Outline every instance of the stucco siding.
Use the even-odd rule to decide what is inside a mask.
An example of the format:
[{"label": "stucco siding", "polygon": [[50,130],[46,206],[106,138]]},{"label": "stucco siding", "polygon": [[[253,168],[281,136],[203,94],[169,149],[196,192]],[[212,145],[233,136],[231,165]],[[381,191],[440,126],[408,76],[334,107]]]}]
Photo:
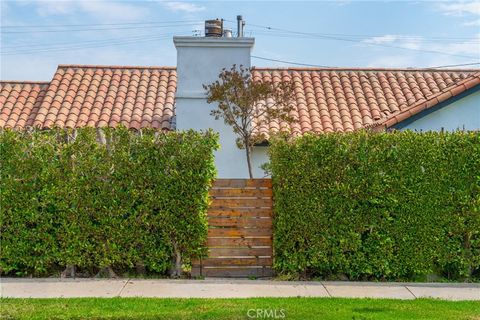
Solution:
[{"label": "stucco siding", "polygon": [[[176,113],[177,121],[177,129],[182,130],[192,129],[197,130],[205,130],[210,128],[219,133],[220,150],[215,153],[215,161],[219,178],[248,178],[248,168],[246,160],[245,151],[240,149],[236,145],[236,136],[233,132],[231,127],[224,124],[223,120],[215,120],[209,113],[213,106],[207,104],[205,99],[177,99],[177,109]],[[260,165],[268,161],[266,153],[266,147],[260,147],[254,149],[252,156],[252,164],[254,177],[259,178],[264,176],[263,170],[260,169]]]},{"label": "stucco siding", "polygon": [[268,147],[264,146],[256,146],[258,147],[253,147],[252,158],[252,166],[254,170],[254,174],[255,178],[259,178],[264,177],[266,176],[264,171],[260,167],[264,164],[269,162],[269,158],[267,153],[268,149]]},{"label": "stucco siding", "polygon": [[[215,161],[219,178],[248,178],[248,168],[244,150],[237,149],[236,142],[236,136],[233,132],[231,127],[224,124],[223,120],[216,120],[209,113],[215,106],[207,103],[205,90],[202,85],[211,83],[218,79],[218,75],[224,67],[229,69],[232,65],[242,65],[246,68],[250,68],[250,51],[254,44],[254,38],[213,38],[191,37],[174,37],[174,42],[177,49],[177,70],[178,80],[176,96],[176,129],[181,130],[193,129],[198,130],[205,130],[210,128],[219,133],[220,150],[215,153]],[[264,173],[259,169],[254,169],[255,177],[261,177]]]}]

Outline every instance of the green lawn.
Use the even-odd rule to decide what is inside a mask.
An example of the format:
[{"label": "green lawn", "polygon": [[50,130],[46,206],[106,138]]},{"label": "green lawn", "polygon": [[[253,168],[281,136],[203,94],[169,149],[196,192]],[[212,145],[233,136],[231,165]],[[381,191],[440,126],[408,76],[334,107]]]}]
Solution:
[{"label": "green lawn", "polygon": [[243,299],[166,299],[144,298],[83,298],[79,299],[0,299],[1,319],[323,319],[467,319],[480,319],[480,302],[470,302],[466,301],[456,302],[426,299],[409,300],[365,299],[316,298],[265,298]]}]

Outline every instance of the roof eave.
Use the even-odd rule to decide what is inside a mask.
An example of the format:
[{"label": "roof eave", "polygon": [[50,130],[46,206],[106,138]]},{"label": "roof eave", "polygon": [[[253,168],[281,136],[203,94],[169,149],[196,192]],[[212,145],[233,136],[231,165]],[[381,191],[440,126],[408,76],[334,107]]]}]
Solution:
[{"label": "roof eave", "polygon": [[[468,95],[480,89],[480,72],[479,72],[459,82],[442,91],[426,100],[422,100],[402,111],[368,125],[364,127],[370,129],[377,131],[381,131],[397,125],[417,115],[440,105],[442,107],[449,104],[452,99],[462,95]],[[442,104],[442,103],[448,101],[448,103]]]}]

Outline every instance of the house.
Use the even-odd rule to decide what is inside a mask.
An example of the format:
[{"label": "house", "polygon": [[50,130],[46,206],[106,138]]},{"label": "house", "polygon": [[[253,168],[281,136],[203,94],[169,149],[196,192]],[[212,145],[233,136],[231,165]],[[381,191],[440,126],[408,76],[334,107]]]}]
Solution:
[{"label": "house", "polygon": [[[19,129],[34,127],[45,129],[55,127],[113,127],[121,125],[134,129],[152,127],[161,130],[205,129],[212,128],[220,133],[221,148],[215,156],[219,177],[234,178],[243,178],[248,176],[243,150],[237,148],[232,130],[221,121],[215,120],[209,113],[212,108],[206,101],[203,85],[215,81],[221,69],[235,64],[251,68],[251,50],[254,44],[254,38],[240,37],[173,37],[177,52],[177,67],[165,67],[60,65],[50,82],[2,81],[0,91],[0,127]],[[287,130],[293,135],[299,135],[309,132],[318,134],[332,132],[349,132],[364,128],[379,130],[391,128],[402,130],[478,130],[480,126],[480,69],[436,70],[432,69],[284,68],[254,68],[252,73],[253,79],[277,81],[285,80],[294,82],[296,99],[293,115],[298,121],[290,125],[271,121],[268,126],[256,126],[255,131],[268,137],[271,132]],[[258,166],[267,161],[266,145],[259,145],[254,148],[252,157],[255,177],[261,177],[265,174]]]}]

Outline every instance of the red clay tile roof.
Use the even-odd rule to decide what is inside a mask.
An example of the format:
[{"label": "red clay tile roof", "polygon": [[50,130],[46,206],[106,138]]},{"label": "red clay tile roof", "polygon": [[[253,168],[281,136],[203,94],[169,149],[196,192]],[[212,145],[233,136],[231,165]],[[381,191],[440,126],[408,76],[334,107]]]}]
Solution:
[{"label": "red clay tile roof", "polygon": [[256,125],[256,135],[264,135],[267,139],[270,132],[288,131],[295,135],[299,135],[308,132],[318,133],[331,132],[348,132],[362,128],[377,127],[389,127],[425,109],[433,106],[472,87],[480,84],[480,70],[452,70],[438,71],[423,69],[334,69],[290,68],[286,69],[256,68],[253,72],[254,79],[261,81],[293,81],[295,85],[295,106],[291,115],[298,121],[290,125],[273,121],[261,126]]},{"label": "red clay tile roof", "polygon": [[[137,129],[147,127],[167,130],[171,129],[174,117],[174,103],[176,87],[176,69],[171,67],[147,67],[60,65],[57,70],[51,82],[45,87],[36,86],[34,91],[39,91],[38,98],[32,105],[23,103],[24,99],[15,100],[22,85],[12,88],[10,84],[2,83],[1,92],[1,99],[5,99],[9,103],[0,102],[0,127],[9,127],[19,129],[30,126],[41,128],[62,127],[72,128],[85,126],[100,127],[114,127],[121,124],[129,128]],[[15,115],[23,110],[21,118]],[[14,95],[7,96],[8,92],[14,92]]]},{"label": "red clay tile roof", "polygon": [[[380,128],[389,127],[409,117],[480,84],[480,69],[442,71],[427,69],[337,69],[293,68],[282,69],[268,68],[254,68],[252,77],[259,81],[293,81],[295,85],[295,107],[292,114],[298,121],[290,125],[274,121],[262,126],[255,125],[255,134],[268,137],[270,132],[289,131],[295,136],[308,132],[318,133],[329,132],[347,132],[363,128]],[[97,127],[122,125],[136,129],[148,127],[167,130],[174,129],[175,96],[177,76],[174,67],[89,66],[77,65],[60,65],[51,82],[0,82],[0,127],[20,129],[33,126],[41,128],[90,126]]]},{"label": "red clay tile roof", "polygon": [[0,81],[0,128],[7,127],[12,128],[17,127],[22,128],[32,126],[39,109],[41,103],[44,97],[49,83],[47,82],[28,82],[6,81]]}]

